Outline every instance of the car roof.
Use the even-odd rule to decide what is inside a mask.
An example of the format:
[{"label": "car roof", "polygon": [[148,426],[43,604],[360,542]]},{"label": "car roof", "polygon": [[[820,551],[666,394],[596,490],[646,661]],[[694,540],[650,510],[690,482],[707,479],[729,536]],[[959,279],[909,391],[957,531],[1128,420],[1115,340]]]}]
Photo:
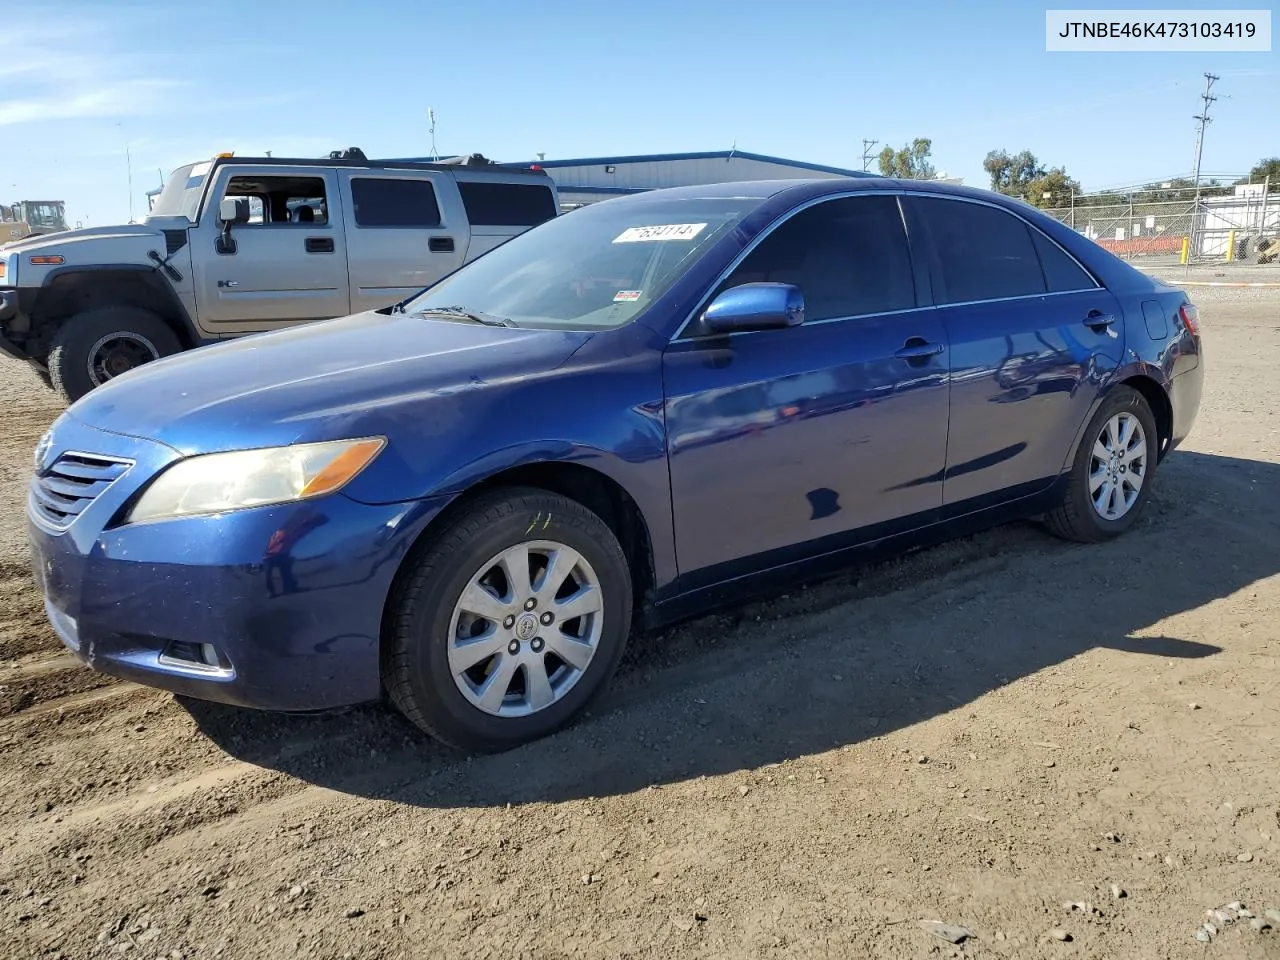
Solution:
[{"label": "car roof", "polygon": [[924,192],[973,198],[1010,206],[1017,202],[993,191],[937,181],[901,179],[882,177],[831,177],[736,181],[647,190],[614,199],[636,202],[689,199],[724,199],[741,198],[762,200],[794,192],[797,199],[865,191],[901,190],[905,192]]},{"label": "car roof", "polygon": [[217,156],[212,161],[211,168],[226,165],[236,165],[331,168],[336,169],[427,172],[440,172],[469,177],[476,175],[488,178],[507,178],[512,176],[551,181],[550,175],[542,169],[510,167],[500,165],[474,166],[399,160],[320,158],[253,157],[245,156]]}]

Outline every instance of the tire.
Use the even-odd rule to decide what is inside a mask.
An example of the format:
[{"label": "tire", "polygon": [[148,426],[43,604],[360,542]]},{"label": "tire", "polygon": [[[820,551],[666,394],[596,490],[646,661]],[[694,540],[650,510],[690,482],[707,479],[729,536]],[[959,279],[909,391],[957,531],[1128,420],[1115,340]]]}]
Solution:
[{"label": "tire", "polygon": [[65,320],[54,336],[47,361],[52,387],[69,402],[74,402],[102,383],[143,363],[179,352],[182,347],[177,335],[160,317],[144,309],[128,306],[94,308]]},{"label": "tire", "polygon": [[[414,724],[446,744],[466,751],[497,752],[544,737],[576,719],[608,682],[623,654],[632,624],[632,581],[628,562],[613,532],[596,514],[569,498],[531,488],[505,488],[480,496],[447,524],[422,551],[410,557],[390,600],[383,670],[384,685],[393,704]],[[527,546],[531,560],[526,561],[534,607],[527,606],[503,571],[518,570],[518,551]],[[555,619],[567,597],[581,609],[598,608],[583,616]],[[556,594],[559,575],[546,582],[548,566],[569,577],[562,582],[571,592]],[[473,635],[481,636],[481,646],[463,647]],[[470,613],[468,607],[482,608],[490,617]],[[557,563],[550,560],[552,547],[559,548]],[[561,650],[580,666],[558,657]],[[583,585],[594,582],[594,593]]]},{"label": "tire", "polygon": [[[1145,398],[1135,390],[1123,386],[1112,389],[1091,419],[1075,455],[1061,501],[1045,518],[1047,527],[1059,537],[1079,542],[1098,542],[1113,538],[1128,530],[1139,518],[1150,497],[1158,456],[1158,434],[1153,414]],[[1135,422],[1142,431],[1142,463],[1138,463],[1138,446],[1132,446],[1127,455],[1101,461],[1100,455],[1124,438],[1116,436],[1115,431]],[[1121,511],[1122,502],[1107,492],[1113,489],[1128,502],[1135,474],[1141,478],[1140,487]],[[1129,435],[1131,445],[1136,442],[1132,431]]]}]

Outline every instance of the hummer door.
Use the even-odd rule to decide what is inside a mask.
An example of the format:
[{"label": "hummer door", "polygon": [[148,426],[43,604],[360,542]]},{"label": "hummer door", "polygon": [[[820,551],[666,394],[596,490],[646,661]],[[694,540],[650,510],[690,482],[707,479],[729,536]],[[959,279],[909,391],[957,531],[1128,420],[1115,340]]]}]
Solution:
[{"label": "hummer door", "polygon": [[[237,166],[223,167],[210,192],[193,237],[193,262],[199,324],[209,335],[258,331],[282,325],[343,316],[351,312],[344,231],[335,173],[325,169]],[[233,225],[225,244],[218,208],[224,199],[245,199],[249,204],[250,221]]]}]

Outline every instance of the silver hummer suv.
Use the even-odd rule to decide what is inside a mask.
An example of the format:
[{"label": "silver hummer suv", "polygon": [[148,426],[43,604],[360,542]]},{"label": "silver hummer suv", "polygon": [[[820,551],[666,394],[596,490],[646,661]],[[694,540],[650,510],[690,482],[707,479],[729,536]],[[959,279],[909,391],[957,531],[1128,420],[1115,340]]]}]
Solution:
[{"label": "silver hummer suv", "polygon": [[556,184],[540,168],[497,165],[477,154],[439,163],[370,160],[352,147],[322,160],[219,157],[176,169],[143,224],[83,229],[26,239],[0,247],[0,352],[31,364],[48,384],[71,402],[111,378],[154,359],[230,337],[386,307],[403,300],[513,236],[558,214]]}]

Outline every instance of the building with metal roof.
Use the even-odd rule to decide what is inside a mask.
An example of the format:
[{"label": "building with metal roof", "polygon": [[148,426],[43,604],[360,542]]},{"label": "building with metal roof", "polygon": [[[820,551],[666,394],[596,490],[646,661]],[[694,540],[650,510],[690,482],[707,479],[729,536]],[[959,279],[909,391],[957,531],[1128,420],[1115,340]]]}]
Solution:
[{"label": "building with metal roof", "polygon": [[[562,209],[570,209],[613,196],[669,187],[755,180],[813,178],[869,177],[872,173],[734,150],[725,151],[598,157],[592,158],[536,161],[556,182]],[[508,164],[512,166],[526,166],[530,164]]]}]

